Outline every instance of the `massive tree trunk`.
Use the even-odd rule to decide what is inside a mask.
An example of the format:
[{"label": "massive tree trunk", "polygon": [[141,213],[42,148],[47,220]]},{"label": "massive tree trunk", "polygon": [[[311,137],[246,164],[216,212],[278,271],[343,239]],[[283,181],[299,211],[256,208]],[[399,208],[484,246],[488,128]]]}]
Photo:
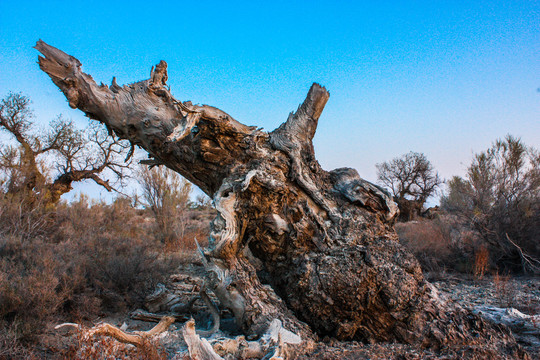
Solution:
[{"label": "massive tree trunk", "polygon": [[39,40],[36,47],[45,57],[39,57],[39,66],[64,93],[71,107],[80,109],[89,117],[103,123],[119,137],[145,149],[151,158],[148,163],[162,164],[178,172],[198,186],[213,199],[218,215],[213,221],[209,248],[205,250],[210,287],[224,306],[231,310],[246,333],[255,337],[263,333],[274,318],[280,319],[285,327],[307,339],[328,336],[343,340],[358,340],[366,342],[393,341],[437,347],[482,345],[487,341],[516,354],[515,342],[506,330],[492,327],[478,317],[438,298],[436,291],[424,278],[417,260],[399,244],[393,225],[398,210],[389,194],[379,187],[361,179],[355,170],[348,168],[324,171],[315,158],[312,141],[319,117],[329,97],[327,89],[313,83],[305,100],[278,129],[268,133],[240,123],[223,111],[210,106],[178,101],[170,93],[166,85],[166,63],[162,61],[151,72],[150,79],[126,85],[97,85],[91,77],[81,71],[81,62]]}]

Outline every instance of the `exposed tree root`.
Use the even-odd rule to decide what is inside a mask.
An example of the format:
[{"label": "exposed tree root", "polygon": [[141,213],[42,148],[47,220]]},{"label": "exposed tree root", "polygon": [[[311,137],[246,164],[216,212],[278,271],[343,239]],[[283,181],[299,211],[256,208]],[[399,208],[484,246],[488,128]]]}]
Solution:
[{"label": "exposed tree root", "polygon": [[189,352],[192,359],[201,360],[214,360],[226,358],[241,359],[268,359],[272,360],[285,359],[304,349],[310,342],[303,341],[299,336],[283,328],[281,321],[275,319],[262,337],[257,341],[247,341],[244,336],[239,336],[233,339],[229,338],[220,338],[209,341],[196,335],[195,328],[195,322],[191,320],[187,322],[182,331],[185,340],[188,346]]}]

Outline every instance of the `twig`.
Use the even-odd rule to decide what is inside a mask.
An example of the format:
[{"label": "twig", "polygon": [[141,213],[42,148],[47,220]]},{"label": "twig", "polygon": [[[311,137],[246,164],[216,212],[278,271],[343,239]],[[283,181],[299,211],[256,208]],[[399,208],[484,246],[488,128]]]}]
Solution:
[{"label": "twig", "polygon": [[[523,251],[516,243],[511,240],[507,233],[506,232],[506,237],[509,242],[517,249],[520,256],[524,273],[527,273],[527,266],[531,268],[532,273],[536,274],[540,272],[540,268],[538,265],[540,265],[540,261],[525,253]],[[539,264],[535,265],[534,263]]]}]

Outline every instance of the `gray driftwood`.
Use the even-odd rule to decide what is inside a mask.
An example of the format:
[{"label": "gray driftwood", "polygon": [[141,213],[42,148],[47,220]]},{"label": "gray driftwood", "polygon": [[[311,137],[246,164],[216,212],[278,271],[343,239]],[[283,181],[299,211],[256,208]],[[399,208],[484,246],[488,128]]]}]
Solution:
[{"label": "gray driftwood", "polygon": [[249,339],[263,335],[274,319],[280,319],[284,328],[306,339],[317,339],[319,335],[367,342],[394,341],[436,348],[448,347],[489,348],[496,354],[519,358],[525,356],[506,329],[488,324],[478,316],[439,299],[430,284],[425,280],[417,260],[401,246],[392,225],[398,209],[386,191],[360,178],[356,170],[345,168],[325,172],[316,160],[312,141],[319,118],[329,97],[328,91],[317,83],[312,85],[304,101],[279,128],[269,133],[241,123],[220,109],[206,105],[195,105],[175,99],[167,88],[167,64],[162,60],[151,72],[150,79],[122,86],[98,84],[82,70],[79,60],[39,40],[36,47],[43,55],[39,57],[39,65],[66,96],[71,107],[80,109],[90,118],[105,124],[110,131],[147,151],[152,165],[162,164],[183,175],[211,197],[218,214],[212,223],[209,248],[204,251],[208,273],[207,285],[225,307],[229,308]]}]

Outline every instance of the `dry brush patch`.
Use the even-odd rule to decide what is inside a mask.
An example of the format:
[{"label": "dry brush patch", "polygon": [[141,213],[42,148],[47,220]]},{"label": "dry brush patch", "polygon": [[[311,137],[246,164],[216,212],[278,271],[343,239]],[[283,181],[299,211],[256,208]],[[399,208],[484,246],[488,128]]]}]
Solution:
[{"label": "dry brush patch", "polygon": [[471,228],[470,224],[462,218],[441,211],[434,219],[428,219],[420,218],[411,222],[397,223],[395,227],[401,243],[415,255],[425,271],[433,274],[449,272],[472,275],[480,279],[487,273],[494,274],[498,270],[486,243],[478,232]]},{"label": "dry brush patch", "polygon": [[[47,324],[62,319],[86,322],[101,314],[135,308],[141,305],[144,298],[158,283],[165,281],[185,257],[181,250],[168,249],[154,237],[147,235],[150,227],[142,210],[133,207],[131,202],[126,199],[120,199],[110,204],[92,202],[84,197],[70,204],[62,203],[54,208],[42,209],[31,209],[29,214],[21,210],[20,204],[0,198],[0,222],[9,225],[16,213],[23,215],[28,227],[0,227],[0,354],[26,353],[40,342],[41,332],[45,331]],[[47,213],[45,220],[41,215],[35,220],[44,223],[39,232],[30,233],[34,214]],[[197,221],[192,228],[193,232],[204,234],[207,230],[197,228]]]}]

